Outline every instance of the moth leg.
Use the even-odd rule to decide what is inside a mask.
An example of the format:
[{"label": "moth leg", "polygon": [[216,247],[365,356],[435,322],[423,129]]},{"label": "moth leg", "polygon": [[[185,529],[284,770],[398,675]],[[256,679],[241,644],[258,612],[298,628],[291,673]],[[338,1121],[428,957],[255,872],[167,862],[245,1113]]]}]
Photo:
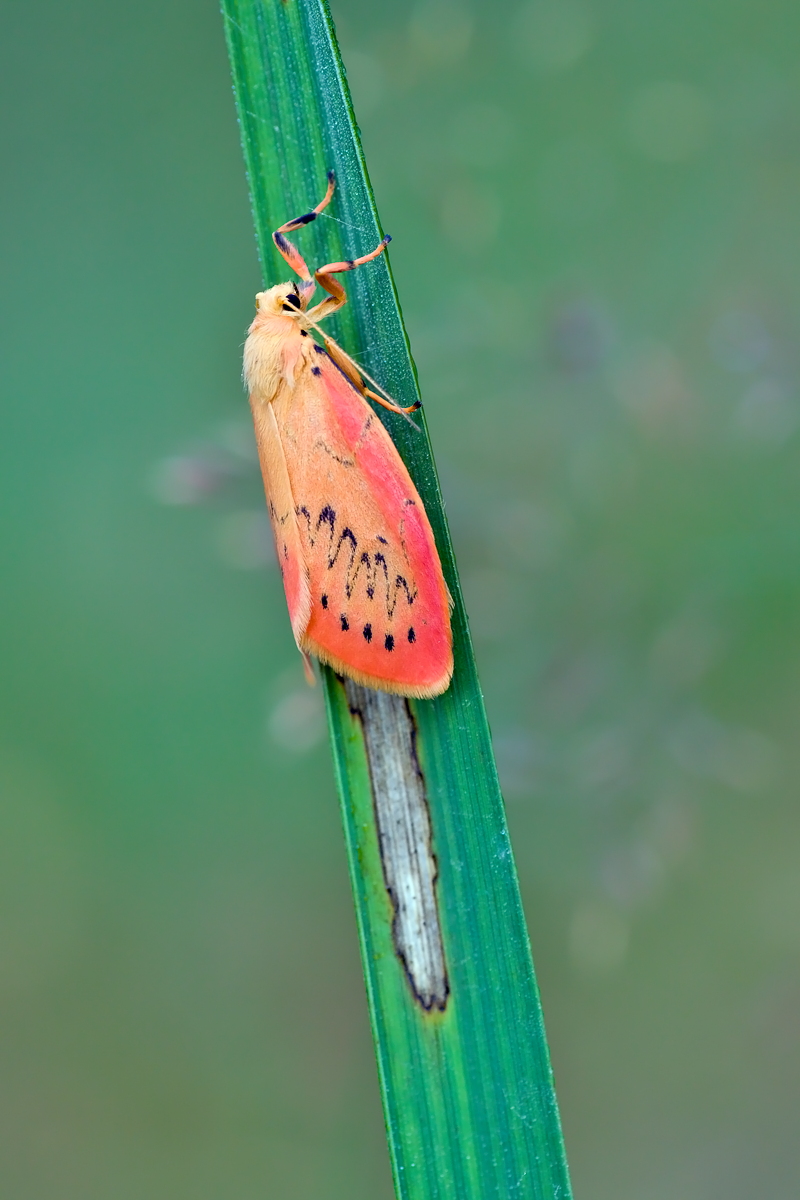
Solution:
[{"label": "moth leg", "polygon": [[364,370],[361,366],[357,363],[330,337],[314,322],[312,327],[317,329],[325,343],[325,347],[330,358],[360,393],[376,401],[389,410],[405,415],[410,412],[416,411],[422,406],[420,401],[416,401],[413,405],[404,408],[398,405],[387,395],[379,395],[366,387],[365,380],[373,384],[377,389],[381,387]]},{"label": "moth leg", "polygon": [[332,170],[327,173],[328,185],[325,196],[313,210],[297,218],[290,220],[276,230],[275,233],[286,233],[291,232],[313,221],[328,205],[335,189],[335,175]]},{"label": "moth leg", "polygon": [[418,410],[421,406],[421,401],[415,401],[411,406],[405,407],[400,406],[392,402],[366,387],[363,390],[365,396],[378,403],[390,411],[402,414],[407,414]]},{"label": "moth leg", "polygon": [[310,656],[306,651],[301,649],[300,651],[302,659],[305,678],[307,684],[312,687],[316,687],[316,681]]},{"label": "moth leg", "polygon": [[329,336],[321,329],[317,329],[323,339],[328,355],[360,393],[364,393],[364,383],[359,365]]},{"label": "moth leg", "polygon": [[308,283],[312,281],[308,266],[293,244],[284,235],[312,222],[321,213],[331,200],[335,187],[335,176],[333,171],[328,171],[328,186],[325,197],[316,207],[309,212],[297,218],[290,220],[273,232],[273,241],[279,252],[288,264],[302,279]]},{"label": "moth leg", "polygon": [[314,276],[316,283],[329,293],[331,299],[326,299],[309,311],[308,315],[317,321],[333,313],[345,305],[347,301],[347,297],[343,287],[333,275],[351,270],[378,257],[385,249],[391,239],[390,235],[386,235],[375,250],[359,258],[352,260],[328,264],[318,269]]}]

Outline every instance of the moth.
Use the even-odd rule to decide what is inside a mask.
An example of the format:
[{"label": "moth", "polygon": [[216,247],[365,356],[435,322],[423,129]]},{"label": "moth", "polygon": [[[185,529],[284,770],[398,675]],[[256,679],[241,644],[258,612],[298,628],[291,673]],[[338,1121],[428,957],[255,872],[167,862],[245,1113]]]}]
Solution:
[{"label": "moth", "polygon": [[[256,312],[244,347],[244,377],[248,389],[265,491],[294,637],[308,667],[309,654],[363,685],[404,696],[430,699],[448,689],[453,670],[450,601],[428,515],[397,449],[368,400],[405,415],[420,406],[399,407],[318,324],[347,303],[346,293],[336,276],[372,261],[385,250],[389,237],[361,258],[324,265],[311,274],[304,260],[286,235],[314,221],[334,196],[335,178],[329,171],[326,197],[311,211],[282,225],[273,235],[274,245],[301,281],[282,283],[256,295]],[[308,307],[318,284],[328,294],[320,303]]]}]

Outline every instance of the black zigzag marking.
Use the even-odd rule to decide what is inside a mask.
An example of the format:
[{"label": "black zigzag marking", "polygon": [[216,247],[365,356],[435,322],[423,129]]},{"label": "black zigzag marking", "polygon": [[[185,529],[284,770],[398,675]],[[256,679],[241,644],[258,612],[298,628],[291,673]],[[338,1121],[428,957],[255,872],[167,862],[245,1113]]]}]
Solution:
[{"label": "black zigzag marking", "polygon": [[[337,531],[337,514],[328,503],[322,507],[315,522],[308,508],[303,505],[296,507],[296,516],[303,521],[309,544],[313,549],[322,530],[323,537],[327,530],[327,567],[330,571],[336,566],[341,555],[346,556],[344,589],[347,599],[351,599],[362,574],[367,598],[373,600],[378,592],[383,595],[387,616],[390,620],[394,615],[400,594],[404,593],[407,605],[412,606],[418,594],[418,590],[415,585],[410,585],[405,576],[398,574],[391,578],[386,556],[380,551],[373,553],[364,550],[359,554],[359,542],[352,530],[346,526]],[[384,545],[388,544],[384,538],[377,536],[377,540]]]}]

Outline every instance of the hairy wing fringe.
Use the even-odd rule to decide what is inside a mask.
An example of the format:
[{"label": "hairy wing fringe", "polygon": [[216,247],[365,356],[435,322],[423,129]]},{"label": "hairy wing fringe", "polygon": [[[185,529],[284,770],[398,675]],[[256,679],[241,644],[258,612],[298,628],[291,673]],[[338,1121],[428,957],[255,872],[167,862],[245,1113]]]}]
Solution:
[{"label": "hairy wing fringe", "polygon": [[362,686],[410,698],[423,699],[432,699],[446,691],[451,681],[453,670],[452,659],[448,671],[440,679],[429,685],[415,685],[374,677],[355,669],[320,646],[309,637],[298,638],[298,645],[301,651],[311,654],[330,667],[338,674],[346,676]]}]

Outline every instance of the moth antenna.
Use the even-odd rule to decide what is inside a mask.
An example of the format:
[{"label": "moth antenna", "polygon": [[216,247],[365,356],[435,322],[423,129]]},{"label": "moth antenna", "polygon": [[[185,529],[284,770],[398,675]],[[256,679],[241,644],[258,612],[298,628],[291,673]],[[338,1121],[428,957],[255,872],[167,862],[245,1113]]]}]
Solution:
[{"label": "moth antenna", "polygon": [[356,226],[344,221],[330,213],[325,212],[320,214],[320,216],[333,221],[352,231],[358,232],[364,234],[368,232],[364,227]]}]

